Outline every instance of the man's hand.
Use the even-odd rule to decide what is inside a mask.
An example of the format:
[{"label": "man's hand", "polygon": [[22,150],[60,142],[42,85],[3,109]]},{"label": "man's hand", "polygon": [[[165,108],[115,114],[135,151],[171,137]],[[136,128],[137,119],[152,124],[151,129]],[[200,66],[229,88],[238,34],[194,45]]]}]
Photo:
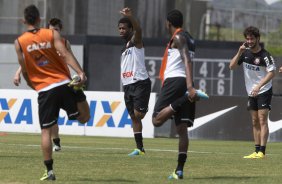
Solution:
[{"label": "man's hand", "polygon": [[189,101],[194,102],[194,101],[198,101],[199,99],[199,97],[197,95],[196,89],[192,87],[188,89],[188,97]]},{"label": "man's hand", "polygon": [[20,74],[16,73],[14,77],[13,82],[15,86],[19,86],[21,82],[21,78]]},{"label": "man's hand", "polygon": [[257,96],[260,90],[260,88],[257,84],[252,90],[251,93],[252,97],[253,97]]},{"label": "man's hand", "polygon": [[130,8],[126,7],[127,8],[123,8],[120,12],[123,16],[129,17],[132,16],[132,12]]}]

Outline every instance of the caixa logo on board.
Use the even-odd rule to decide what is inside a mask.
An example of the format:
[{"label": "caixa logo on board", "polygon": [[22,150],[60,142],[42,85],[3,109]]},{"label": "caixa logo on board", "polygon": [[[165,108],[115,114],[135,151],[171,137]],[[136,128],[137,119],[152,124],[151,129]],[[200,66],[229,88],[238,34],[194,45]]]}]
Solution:
[{"label": "caixa logo on board", "polygon": [[[94,100],[89,102],[90,108],[90,113],[91,117],[89,121],[85,124],[81,124],[74,120],[68,120],[66,116],[58,116],[58,125],[72,126],[73,124],[77,124],[80,126],[109,127],[116,128],[122,128],[126,126],[132,126],[132,122],[125,107],[120,108],[121,101],[96,101]],[[32,106],[32,99],[23,99],[22,102],[15,98],[8,99],[4,98],[0,98],[0,123],[11,124],[23,124],[32,125],[33,123],[37,123],[38,120],[34,120],[34,112],[37,116],[37,106],[36,108]]]}]

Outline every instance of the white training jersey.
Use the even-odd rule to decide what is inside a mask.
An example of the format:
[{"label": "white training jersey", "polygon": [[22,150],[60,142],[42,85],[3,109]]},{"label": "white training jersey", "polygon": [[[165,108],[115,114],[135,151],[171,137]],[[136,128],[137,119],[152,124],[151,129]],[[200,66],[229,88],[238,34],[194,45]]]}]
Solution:
[{"label": "white training jersey", "polygon": [[179,50],[175,48],[170,48],[172,49],[168,49],[168,57],[166,67],[166,69],[164,73],[164,79],[175,77],[186,77],[185,66],[184,62],[182,61],[181,56]]},{"label": "white training jersey", "polygon": [[[257,53],[253,53],[248,49],[241,55],[239,60],[238,63],[239,65],[243,63],[244,75],[245,81],[245,85],[248,96],[251,96],[251,93],[254,87],[258,84],[259,84],[262,79],[266,76],[268,72],[275,71],[276,69],[275,63],[273,57],[264,49],[260,49],[262,50]],[[263,93],[267,91],[271,88],[272,88],[272,80],[270,80],[270,81],[260,88],[259,94]]]},{"label": "white training jersey", "polygon": [[[176,48],[171,48],[171,46],[168,50],[168,55],[165,72],[164,73],[164,80],[168,78],[179,77],[186,77],[185,64],[181,57],[179,50]],[[194,57],[195,53],[195,45],[194,40],[190,34],[188,32],[184,31],[182,32],[179,33],[179,34],[185,37],[188,49],[189,49],[189,54],[191,62],[193,62]]]},{"label": "white training jersey", "polygon": [[145,64],[144,48],[139,49],[133,45],[131,45],[122,52],[121,59],[121,80],[123,85],[127,85],[130,84],[149,78],[149,76],[146,69]]}]

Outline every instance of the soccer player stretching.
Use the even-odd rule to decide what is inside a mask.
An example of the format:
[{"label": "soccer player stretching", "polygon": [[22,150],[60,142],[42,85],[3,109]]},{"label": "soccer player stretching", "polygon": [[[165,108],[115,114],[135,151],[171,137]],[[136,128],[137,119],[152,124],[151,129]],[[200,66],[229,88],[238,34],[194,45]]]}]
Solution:
[{"label": "soccer player stretching", "polygon": [[[153,116],[153,123],[156,127],[160,126],[173,116],[175,121],[176,129],[179,135],[178,158],[178,164],[174,172],[169,177],[169,179],[183,179],[183,170],[187,157],[188,145],[189,141],[187,129],[188,127],[193,125],[195,114],[195,101],[198,99],[195,88],[193,86],[192,63],[194,55],[195,49],[194,41],[190,34],[182,29],[183,20],[183,16],[181,12],[177,10],[173,10],[167,14],[166,26],[171,36],[171,39],[167,46],[163,59],[160,73],[160,77],[163,81],[163,85],[160,92],[159,97],[155,105]],[[187,91],[189,92],[187,96]]]},{"label": "soccer player stretching", "polygon": [[[44,161],[47,171],[40,180],[55,180],[56,178],[53,170],[52,147],[52,139],[51,141],[52,128],[57,122],[60,108],[64,109],[67,113],[69,119],[76,119],[82,123],[86,123],[90,117],[89,111],[80,111],[78,108],[78,102],[88,105],[86,101],[86,97],[82,90],[75,91],[73,87],[68,87],[71,80],[68,65],[78,74],[81,80],[72,85],[79,86],[83,85],[86,80],[86,77],[82,69],[73,56],[65,47],[58,32],[50,29],[39,28],[40,16],[38,8],[34,5],[30,5],[24,9],[24,21],[27,31],[15,40],[15,47],[19,63],[22,69],[22,73],[27,83],[30,87],[38,92],[39,121],[41,129],[41,145]],[[81,95],[77,95],[78,92]]]},{"label": "soccer player stretching", "polygon": [[132,120],[133,131],[137,148],[129,154],[129,156],[144,155],[145,151],[143,144],[142,127],[142,120],[148,110],[148,104],[150,96],[151,90],[151,82],[149,78],[148,73],[145,67],[144,56],[144,47],[142,39],[142,32],[140,27],[136,20],[133,18],[131,9],[125,8],[119,12],[124,16],[124,17],[119,20],[118,25],[119,33],[121,37],[125,40],[125,44],[122,51],[121,60],[121,80],[123,85],[124,93],[124,98],[126,107]]}]

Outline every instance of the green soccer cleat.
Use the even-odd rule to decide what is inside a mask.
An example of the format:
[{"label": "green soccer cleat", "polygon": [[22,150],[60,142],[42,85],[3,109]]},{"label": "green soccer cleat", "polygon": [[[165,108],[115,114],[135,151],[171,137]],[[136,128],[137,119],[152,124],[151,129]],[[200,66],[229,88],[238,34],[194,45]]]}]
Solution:
[{"label": "green soccer cleat", "polygon": [[127,155],[130,156],[132,157],[133,156],[145,155],[145,152],[140,150],[141,149],[134,149],[134,151]]},{"label": "green soccer cleat", "polygon": [[257,155],[257,152],[253,152],[252,154],[245,156],[242,158],[251,159],[256,159]]},{"label": "green soccer cleat", "polygon": [[175,171],[170,175],[169,175],[168,179],[173,180],[174,179],[178,180],[179,179],[183,179],[183,171],[179,170],[180,171]]},{"label": "green soccer cleat", "polygon": [[72,78],[73,79],[69,82],[68,86],[73,88],[75,91],[82,90],[83,91],[85,87],[84,85],[79,87],[78,86],[74,86],[73,84],[80,81],[81,80],[79,76],[78,75],[73,75]]},{"label": "green soccer cleat", "polygon": [[54,175],[53,171],[48,171],[50,172],[45,171],[45,172],[41,178],[40,179],[41,181],[50,180],[52,181],[56,180],[55,173]]}]

